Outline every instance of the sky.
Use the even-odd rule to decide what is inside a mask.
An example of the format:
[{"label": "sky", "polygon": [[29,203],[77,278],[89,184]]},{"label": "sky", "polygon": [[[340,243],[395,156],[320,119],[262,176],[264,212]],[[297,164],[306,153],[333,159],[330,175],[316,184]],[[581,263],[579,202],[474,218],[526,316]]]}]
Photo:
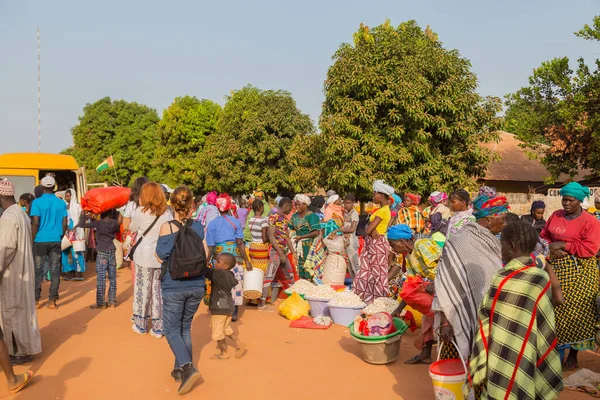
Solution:
[{"label": "sky", "polygon": [[429,24],[446,48],[459,50],[461,55],[470,60],[479,80],[479,94],[501,97],[524,86],[533,69],[544,61],[567,55],[573,63],[580,55],[590,62],[600,56],[600,44],[583,40],[572,34],[600,12],[600,0],[515,0],[494,1],[456,0],[403,1],[307,0],[202,1],[106,0],[53,1],[0,0],[0,153],[37,151],[37,68],[36,27],[41,29],[42,152],[55,153],[72,145],[71,128],[76,125],[84,106],[106,96],[145,104],[156,109],[160,115],[177,96],[191,95],[222,103],[229,93],[248,84],[264,89],[282,89],[291,92],[299,108],[317,122],[324,98],[323,83],[333,55],[342,42],[350,42],[361,22],[369,26],[379,25],[389,18],[394,26],[413,18],[424,28]]}]

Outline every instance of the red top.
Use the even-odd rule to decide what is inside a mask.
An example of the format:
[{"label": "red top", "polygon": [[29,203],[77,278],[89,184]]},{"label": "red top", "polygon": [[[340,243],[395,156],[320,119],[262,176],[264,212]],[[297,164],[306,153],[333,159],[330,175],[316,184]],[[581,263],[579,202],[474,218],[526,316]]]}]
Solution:
[{"label": "red top", "polygon": [[547,222],[540,235],[544,239],[550,242],[565,242],[565,251],[570,254],[580,258],[588,258],[596,256],[600,248],[600,221],[596,220],[592,215],[582,210],[581,215],[571,220],[565,218],[565,210],[559,210],[554,212]]}]

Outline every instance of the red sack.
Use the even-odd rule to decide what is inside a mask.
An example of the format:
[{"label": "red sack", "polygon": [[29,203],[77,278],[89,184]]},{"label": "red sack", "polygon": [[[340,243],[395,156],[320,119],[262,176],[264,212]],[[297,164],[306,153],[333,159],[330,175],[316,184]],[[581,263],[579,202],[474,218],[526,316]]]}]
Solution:
[{"label": "red sack", "polygon": [[433,316],[433,312],[431,311],[431,307],[433,299],[433,296],[425,292],[426,285],[422,278],[418,277],[408,277],[406,281],[404,282],[400,296],[409,306],[425,315]]},{"label": "red sack", "polygon": [[330,328],[332,324],[326,326],[322,325],[319,325],[314,322],[312,318],[305,316],[304,316],[299,319],[292,321],[289,326],[291,328],[315,329],[321,330],[325,330]]},{"label": "red sack", "polygon": [[129,200],[130,192],[130,188],[118,187],[103,187],[101,188],[95,188],[86,192],[81,202],[82,209],[86,211],[90,211],[95,214],[100,214],[107,211],[125,206]]}]

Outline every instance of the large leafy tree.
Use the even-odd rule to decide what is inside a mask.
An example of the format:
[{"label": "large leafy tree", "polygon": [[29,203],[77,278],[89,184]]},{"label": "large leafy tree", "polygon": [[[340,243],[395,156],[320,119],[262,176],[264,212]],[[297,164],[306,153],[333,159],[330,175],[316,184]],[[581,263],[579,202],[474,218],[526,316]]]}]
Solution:
[{"label": "large leafy tree", "polygon": [[[555,178],[563,172],[573,176],[583,168],[589,168],[597,172],[600,171],[600,60],[595,59],[595,69],[591,69],[582,58],[578,58],[576,70],[570,69],[570,60],[565,56],[544,63],[534,70],[533,74],[529,79],[529,85],[507,96],[506,124],[509,131],[516,133],[529,147],[537,148],[544,144],[545,156],[542,160]],[[591,27],[586,25],[576,35],[587,40],[600,41],[600,17],[596,16]]]},{"label": "large leafy tree", "polygon": [[[88,181],[92,182],[109,181],[115,180],[115,171],[121,183],[128,185],[138,176],[147,175],[156,179],[160,178],[153,169],[152,162],[157,142],[156,127],[159,120],[156,110],[138,103],[121,100],[115,100],[105,97],[91,104],[86,105],[83,110],[83,115],[79,117],[79,123],[72,129],[73,141],[74,145],[63,152],[74,156],[80,165],[85,166],[87,170]],[[115,167],[98,173],[94,168],[111,155],[113,156]]]},{"label": "large leafy tree", "polygon": [[204,190],[203,162],[205,162],[202,152],[206,138],[216,132],[217,124],[222,112],[221,106],[209,100],[199,100],[194,97],[186,96],[177,98],[163,113],[162,119],[158,124],[158,133],[159,141],[156,153],[155,167],[160,171],[166,183],[175,186],[179,184],[186,184],[195,191]]},{"label": "large leafy tree", "polygon": [[355,34],[353,44],[343,43],[335,54],[325,82],[325,100],[320,121],[321,133],[317,147],[322,153],[320,165],[327,187],[343,192],[354,192],[364,199],[372,195],[372,182],[376,179],[383,179],[401,191],[411,190],[421,193],[474,185],[474,178],[483,174],[490,160],[490,152],[478,146],[480,142],[492,141],[501,119],[496,117],[502,105],[498,98],[483,99],[476,91],[477,79],[468,60],[460,56],[457,50],[447,50],[428,26],[424,31],[412,20],[394,27],[388,22],[372,29],[362,25]]},{"label": "large leafy tree", "polygon": [[[208,136],[203,153],[205,184],[207,190],[227,191],[231,194],[241,194],[248,193],[259,187],[270,195],[281,194],[292,194],[316,185],[316,181],[307,179],[306,158],[302,144],[314,133],[314,126],[309,117],[298,109],[290,93],[283,91],[262,90],[251,86],[247,86],[234,92],[228,97],[218,124],[218,134]],[[303,168],[298,172],[297,167]]]}]

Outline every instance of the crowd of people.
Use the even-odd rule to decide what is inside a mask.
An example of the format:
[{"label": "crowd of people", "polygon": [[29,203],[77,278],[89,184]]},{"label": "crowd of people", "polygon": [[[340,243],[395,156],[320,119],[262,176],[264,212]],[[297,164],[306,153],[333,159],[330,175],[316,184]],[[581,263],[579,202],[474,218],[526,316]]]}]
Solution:
[{"label": "crowd of people", "polygon": [[[271,204],[259,188],[249,198],[233,199],[229,194],[212,192],[196,198],[185,185],[172,189],[143,177],[133,183],[129,204],[119,210],[111,210],[97,216],[81,210],[75,191],[69,190],[60,198],[54,194],[55,183],[50,175],[41,180],[43,194],[33,200],[29,196],[16,204],[12,183],[0,181],[0,201],[4,212],[0,220],[0,296],[4,334],[9,340],[0,342],[0,363],[7,376],[10,390],[20,390],[31,378],[31,372],[17,377],[4,364],[29,362],[41,349],[36,309],[41,307],[41,289],[47,265],[50,283],[48,309],[58,308],[60,279],[81,280],[85,269],[84,251],[60,247],[64,237],[83,241],[89,228],[96,253],[97,295],[93,310],[117,306],[115,238],[124,242],[133,275],[132,331],[139,335],[149,334],[158,339],[165,337],[175,357],[172,378],[179,383],[179,394],[188,393],[200,375],[192,362],[191,323],[202,302],[210,307],[212,338],[220,349],[213,359],[228,359],[226,338],[234,342],[238,359],[249,349],[231,328],[246,301],[242,294],[244,271],[263,270],[263,291],[255,305],[261,312],[271,312],[282,290],[302,278],[318,284],[348,285],[367,305],[384,296],[399,300],[395,315],[400,316],[410,303],[402,299],[403,286],[411,279],[419,279],[432,297],[430,313],[423,315],[421,333],[415,343],[422,352],[405,363],[410,364],[432,363],[432,346],[440,340],[440,359],[459,358],[468,361],[469,375],[464,389],[476,398],[556,398],[562,387],[562,373],[578,368],[578,351],[595,348],[596,338],[600,225],[597,213],[584,211],[582,204],[590,195],[589,189],[573,182],[561,188],[562,208],[545,219],[546,207],[542,201],[533,202],[530,214],[519,217],[511,212],[506,198],[484,185],[473,199],[466,190],[432,192],[424,205],[419,194],[405,193],[400,197],[395,188],[382,181],[373,182],[373,212],[361,217],[355,196],[328,191],[325,196],[296,195],[293,199],[279,196]],[[110,282],[106,301],[106,279]]]}]

